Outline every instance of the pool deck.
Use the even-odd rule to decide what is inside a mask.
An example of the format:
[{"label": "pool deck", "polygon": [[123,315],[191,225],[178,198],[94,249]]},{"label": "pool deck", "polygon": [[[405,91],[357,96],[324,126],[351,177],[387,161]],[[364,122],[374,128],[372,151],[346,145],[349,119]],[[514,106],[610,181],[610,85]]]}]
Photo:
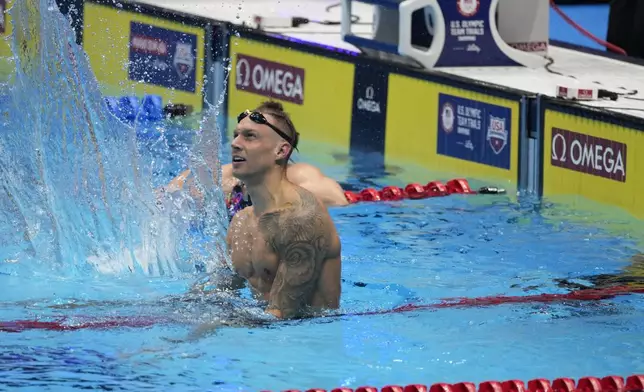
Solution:
[{"label": "pool deck", "polygon": [[[564,75],[550,73],[546,68],[532,69],[517,67],[473,68],[438,68],[442,72],[524,91],[530,93],[554,97],[557,84],[584,87],[596,87],[622,93],[634,90],[639,91],[630,97],[640,100],[623,98],[613,101],[607,100],[582,102],[583,105],[597,107],[638,117],[644,119],[644,61],[639,64],[622,61],[596,54],[558,46],[550,45],[548,54],[555,61],[549,68]],[[190,14],[233,23],[255,26],[254,18],[257,14],[266,17],[291,17],[296,16],[319,20],[339,21],[341,9],[338,1],[314,0],[303,1],[287,0],[220,0],[215,2],[210,0],[138,0],[137,2],[149,4]],[[306,41],[328,45],[358,52],[357,48],[343,41],[340,32],[340,25],[325,25],[310,23],[296,28],[266,29],[266,31]],[[354,2],[352,6],[352,13],[360,18],[360,24],[352,26],[353,34],[366,38],[372,38],[371,23],[373,19],[373,9],[370,5]]]}]

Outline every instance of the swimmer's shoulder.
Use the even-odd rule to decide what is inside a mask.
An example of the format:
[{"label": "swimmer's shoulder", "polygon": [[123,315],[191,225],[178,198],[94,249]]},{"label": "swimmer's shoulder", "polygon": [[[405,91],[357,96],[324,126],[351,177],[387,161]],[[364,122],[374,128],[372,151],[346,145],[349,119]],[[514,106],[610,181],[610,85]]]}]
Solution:
[{"label": "swimmer's shoulder", "polygon": [[335,224],[329,213],[327,206],[314,193],[303,187],[295,185],[301,200],[304,218],[304,220],[317,222],[317,229],[318,233],[326,245],[326,250],[325,259],[340,258],[341,248],[341,244]]},{"label": "swimmer's shoulder", "polygon": [[312,192],[305,188],[295,185],[295,188],[301,201],[301,209],[299,213],[300,219],[299,225],[293,226],[308,227],[306,230],[310,240],[320,246],[323,244],[323,249],[318,250],[322,252],[321,256],[323,260],[336,260],[339,262],[341,258],[341,242],[335,224],[332,219],[325,204]]},{"label": "swimmer's shoulder", "polygon": [[232,218],[230,222],[228,232],[234,234],[240,231],[248,229],[249,224],[254,216],[253,206],[249,206],[237,212]]},{"label": "swimmer's shoulder", "polygon": [[305,216],[318,217],[328,217],[328,212],[327,208],[321,200],[310,190],[296,183],[291,182],[295,196],[293,201],[290,206],[291,213],[301,214]]},{"label": "swimmer's shoulder", "polygon": [[292,238],[308,237],[312,241],[319,241],[324,244],[325,258],[334,257],[339,253],[339,238],[335,226],[326,206],[319,199],[314,193],[296,184],[293,184],[293,189],[296,195],[295,200],[289,204],[287,208],[273,212],[279,220],[281,228],[287,227],[294,229],[286,232]]},{"label": "swimmer's shoulder", "polygon": [[232,219],[231,224],[235,223],[236,224],[242,224],[246,223],[255,215],[254,212],[254,206],[251,205],[239,211],[234,215]]}]

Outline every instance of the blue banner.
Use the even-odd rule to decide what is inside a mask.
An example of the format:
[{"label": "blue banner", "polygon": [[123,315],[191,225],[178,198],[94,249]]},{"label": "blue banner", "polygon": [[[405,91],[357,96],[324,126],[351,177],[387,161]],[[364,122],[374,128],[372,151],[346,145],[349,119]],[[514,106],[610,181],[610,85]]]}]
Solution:
[{"label": "blue banner", "polygon": [[437,145],[437,153],[443,155],[472,162],[509,170],[511,161],[511,135],[512,113],[510,108],[444,94],[439,94]]},{"label": "blue banner", "polygon": [[471,66],[514,66],[520,65],[510,58],[500,49],[492,36],[490,18],[490,12],[491,0],[438,0],[445,22],[445,41],[443,50],[435,66],[440,67]]},{"label": "blue banner", "polygon": [[129,58],[129,79],[137,81],[190,92],[195,92],[196,84],[196,76],[195,61],[197,53],[197,39],[196,35],[171,30],[137,22],[131,22],[130,27]]}]

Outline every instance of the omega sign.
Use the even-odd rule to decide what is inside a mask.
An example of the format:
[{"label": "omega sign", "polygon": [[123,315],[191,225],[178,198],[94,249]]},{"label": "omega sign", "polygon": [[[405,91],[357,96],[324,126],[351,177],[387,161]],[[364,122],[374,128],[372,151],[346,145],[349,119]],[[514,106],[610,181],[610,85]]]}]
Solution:
[{"label": "omega sign", "polygon": [[375,99],[375,93],[373,85],[369,85],[365,90],[364,98],[362,97],[357,99],[357,105],[358,109],[374,113],[381,113],[380,103]]},{"label": "omega sign", "polygon": [[606,178],[616,181],[625,182],[626,178],[627,147],[625,144],[553,127],[551,144],[552,148],[551,159],[551,165]]},{"label": "omega sign", "polygon": [[246,91],[281,100],[303,105],[304,97],[304,83],[305,73],[304,69],[290,66],[249,56],[237,54],[236,77],[236,89]]}]

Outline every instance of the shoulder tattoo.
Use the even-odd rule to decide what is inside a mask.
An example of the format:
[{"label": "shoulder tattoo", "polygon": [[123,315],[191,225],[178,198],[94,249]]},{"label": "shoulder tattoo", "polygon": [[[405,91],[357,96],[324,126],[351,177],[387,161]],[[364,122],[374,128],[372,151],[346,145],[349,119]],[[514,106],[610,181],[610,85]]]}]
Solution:
[{"label": "shoulder tattoo", "polygon": [[321,267],[326,255],[328,243],[324,211],[313,194],[303,189],[298,189],[300,200],[297,204],[280,210],[264,214],[259,220],[259,229],[266,241],[268,246],[278,255],[280,263],[273,284],[270,297],[271,307],[279,309],[284,315],[296,313],[309,302],[315,288]]}]

